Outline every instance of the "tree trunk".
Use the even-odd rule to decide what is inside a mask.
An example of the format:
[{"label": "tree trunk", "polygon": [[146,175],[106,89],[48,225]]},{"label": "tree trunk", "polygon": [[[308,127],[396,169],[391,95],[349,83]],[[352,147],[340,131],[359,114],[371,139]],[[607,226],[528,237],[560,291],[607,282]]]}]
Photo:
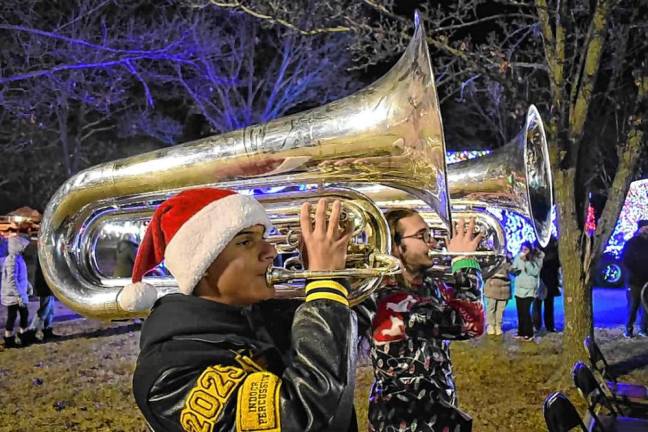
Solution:
[{"label": "tree trunk", "polygon": [[[571,368],[576,361],[587,357],[582,340],[592,332],[592,292],[584,271],[582,245],[583,238],[581,228],[579,227],[575,204],[574,187],[575,169],[555,170],[554,183],[560,220],[559,251],[563,274],[564,296],[564,317],[565,325],[563,339],[563,367]],[[564,369],[561,373],[562,378],[568,378],[569,374]]]}]

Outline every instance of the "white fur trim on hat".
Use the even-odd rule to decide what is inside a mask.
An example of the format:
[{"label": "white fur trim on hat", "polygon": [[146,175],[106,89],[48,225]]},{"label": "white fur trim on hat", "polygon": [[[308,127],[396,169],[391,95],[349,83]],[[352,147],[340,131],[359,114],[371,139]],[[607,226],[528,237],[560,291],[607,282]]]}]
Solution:
[{"label": "white fur trim on hat", "polygon": [[119,293],[117,297],[117,302],[122,309],[129,312],[142,312],[151,309],[158,297],[158,290],[153,286],[143,282],[136,282],[138,283],[126,285]]},{"label": "white fur trim on hat", "polygon": [[234,194],[215,201],[204,207],[182,225],[167,245],[164,256],[165,264],[178,283],[179,291],[185,294],[191,294],[193,290],[208,268],[237,233],[244,229],[257,225],[264,225],[268,231],[272,226],[262,205],[251,196]]}]

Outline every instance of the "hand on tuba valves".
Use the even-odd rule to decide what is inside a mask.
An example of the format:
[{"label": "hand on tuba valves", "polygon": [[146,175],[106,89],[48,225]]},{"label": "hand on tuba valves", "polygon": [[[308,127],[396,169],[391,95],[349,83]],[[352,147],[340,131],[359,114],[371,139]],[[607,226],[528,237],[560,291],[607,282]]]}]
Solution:
[{"label": "hand on tuba valves", "polygon": [[460,218],[454,225],[453,230],[453,235],[448,243],[447,250],[451,253],[463,253],[466,255],[471,255],[471,252],[475,252],[480,244],[484,237],[483,233],[475,231],[475,218],[471,217],[468,222],[467,227],[464,218]]},{"label": "hand on tuba valves", "polygon": [[490,244],[496,236],[488,226],[477,223],[475,217],[469,217],[467,225],[464,218],[459,218],[458,222],[454,224],[453,235],[448,240],[447,235],[443,236],[436,234],[439,230],[435,230],[436,248],[430,250],[428,254],[435,262],[430,271],[442,275],[450,275],[452,261],[457,258],[468,257],[477,259],[482,269],[482,273],[486,278],[494,272],[503,263],[504,255],[498,252],[498,248]]},{"label": "hand on tuba valves", "polygon": [[283,194],[275,194],[259,198],[266,208],[275,228],[266,239],[274,245],[279,253],[277,267],[272,267],[267,276],[268,283],[274,285],[276,298],[304,298],[304,281],[320,279],[347,279],[351,287],[348,300],[351,305],[361,302],[378,286],[382,277],[399,273],[401,269],[400,260],[390,255],[389,229],[382,213],[371,200],[350,189],[330,188],[326,190],[313,190]]},{"label": "hand on tuba valves", "polygon": [[302,246],[300,251],[304,267],[312,271],[320,271],[341,270],[346,268],[346,262],[348,243],[354,233],[349,224],[340,225],[341,205],[340,200],[335,200],[331,206],[330,215],[327,221],[327,212],[329,205],[326,198],[321,198],[317,204],[314,221],[311,220],[310,204],[306,202],[302,205],[300,213],[301,241]]}]

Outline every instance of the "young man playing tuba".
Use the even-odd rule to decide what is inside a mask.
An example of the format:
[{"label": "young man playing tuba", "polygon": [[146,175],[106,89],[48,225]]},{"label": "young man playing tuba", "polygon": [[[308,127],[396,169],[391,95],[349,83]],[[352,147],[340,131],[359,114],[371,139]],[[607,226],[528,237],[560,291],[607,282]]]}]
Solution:
[{"label": "young man playing tuba", "polygon": [[469,255],[471,251],[475,251],[482,235],[474,236],[474,218],[466,225],[463,219],[459,220],[448,246],[449,252],[465,252],[467,256],[460,256],[452,260],[452,276],[450,280],[441,280],[428,274],[433,262],[428,253],[436,248],[437,244],[428,225],[416,211],[405,209],[395,209],[386,214],[393,238],[393,254],[401,260],[404,266],[402,277],[387,281],[386,287],[377,292],[377,310],[372,322],[371,352],[375,381],[370,394],[369,417],[370,430],[378,432],[400,432],[417,431],[440,432],[471,431],[472,419],[458,408],[449,350],[449,340],[467,339],[481,335],[484,327],[483,307],[480,301],[483,283],[479,263]]},{"label": "young man playing tuba", "polygon": [[[153,431],[348,431],[357,429],[353,409],[356,323],[354,314],[348,307],[346,281],[320,280],[306,284],[306,301],[297,309],[292,326],[291,355],[286,363],[276,347],[257,309],[257,303],[273,297],[274,289],[266,283],[266,273],[276,255],[276,249],[264,238],[271,225],[262,206],[252,198],[226,190],[205,188],[184,191],[162,203],[156,210],[138,251],[133,272],[133,285],[127,286],[117,299],[124,310],[140,310],[155,301],[150,315],[143,324],[139,355],[133,381],[134,398]],[[338,228],[340,202],[334,202],[328,224],[326,218],[327,202],[319,200],[313,226],[308,203],[302,207],[300,222],[310,270],[329,271],[345,267],[347,245],[351,234]],[[157,300],[154,288],[140,282],[144,274],[163,260],[178,283],[180,294],[169,294]]]}]

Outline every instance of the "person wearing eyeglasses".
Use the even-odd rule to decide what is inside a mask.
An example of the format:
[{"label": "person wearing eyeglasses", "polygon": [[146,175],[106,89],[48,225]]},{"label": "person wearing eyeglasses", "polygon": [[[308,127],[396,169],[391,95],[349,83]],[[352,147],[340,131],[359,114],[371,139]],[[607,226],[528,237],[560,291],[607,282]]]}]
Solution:
[{"label": "person wearing eyeglasses", "polygon": [[385,214],[393,239],[393,254],[403,262],[403,273],[396,278],[385,282],[385,287],[377,292],[376,301],[377,305],[371,328],[371,356],[375,379],[370,395],[369,408],[370,431],[471,431],[472,419],[458,407],[448,341],[473,338],[483,334],[484,318],[481,291],[483,284],[479,263],[470,255],[478,247],[483,235],[474,235],[475,220],[459,220],[447,245],[447,251],[466,253],[452,260],[451,275],[442,279],[431,274],[430,270],[434,263],[429,253],[440,246],[424,219],[412,209],[394,209]]}]

